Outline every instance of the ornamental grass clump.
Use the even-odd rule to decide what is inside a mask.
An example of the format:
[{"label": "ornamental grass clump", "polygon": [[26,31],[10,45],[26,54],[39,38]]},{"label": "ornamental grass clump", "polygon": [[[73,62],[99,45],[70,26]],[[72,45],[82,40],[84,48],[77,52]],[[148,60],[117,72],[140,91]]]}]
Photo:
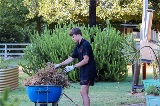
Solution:
[{"label": "ornamental grass clump", "polygon": [[159,96],[160,94],[160,87],[157,87],[153,85],[152,86],[148,86],[148,87],[145,92],[146,92],[147,95],[152,95]]},{"label": "ornamental grass clump", "polygon": [[0,69],[4,69],[8,68],[9,64],[9,62],[3,59],[5,58],[1,57],[0,58]]},{"label": "ornamental grass clump", "polygon": [[39,69],[35,75],[30,77],[30,78],[24,80],[24,84],[25,86],[40,85],[59,85],[63,87],[61,88],[68,88],[70,84],[68,79],[65,73],[65,72],[59,70],[61,69],[56,69],[54,68],[54,64],[52,63],[47,63],[45,68]]}]

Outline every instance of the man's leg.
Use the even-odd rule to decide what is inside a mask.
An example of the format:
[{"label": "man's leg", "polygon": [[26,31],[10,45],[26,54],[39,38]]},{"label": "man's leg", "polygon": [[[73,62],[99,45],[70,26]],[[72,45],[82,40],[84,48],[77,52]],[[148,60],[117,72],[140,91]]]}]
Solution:
[{"label": "man's leg", "polygon": [[83,105],[86,106],[90,106],[90,100],[88,95],[89,93],[89,85],[81,85],[81,90],[80,91],[83,101]]}]

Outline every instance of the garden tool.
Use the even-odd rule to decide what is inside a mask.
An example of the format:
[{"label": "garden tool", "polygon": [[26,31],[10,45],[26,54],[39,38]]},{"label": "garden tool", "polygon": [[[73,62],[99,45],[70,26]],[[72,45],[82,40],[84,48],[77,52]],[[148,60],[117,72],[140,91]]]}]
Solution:
[{"label": "garden tool", "polygon": [[77,106],[80,106],[78,105],[69,97],[64,93],[62,94],[64,95],[72,102]]}]

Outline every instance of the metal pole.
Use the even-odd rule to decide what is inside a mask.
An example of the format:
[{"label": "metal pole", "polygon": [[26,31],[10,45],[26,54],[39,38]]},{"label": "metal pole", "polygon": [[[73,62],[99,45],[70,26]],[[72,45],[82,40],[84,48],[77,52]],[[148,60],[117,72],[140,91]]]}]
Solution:
[{"label": "metal pole", "polygon": [[149,42],[151,39],[151,29],[152,25],[153,11],[155,11],[151,9],[147,9],[147,13],[146,22],[145,35],[145,36]]},{"label": "metal pole", "polygon": [[142,30],[142,34],[140,38],[141,40],[146,41],[147,41],[147,36],[145,36],[146,24],[147,11],[148,7],[148,0],[143,0],[143,9],[142,22],[142,27],[141,25]]}]

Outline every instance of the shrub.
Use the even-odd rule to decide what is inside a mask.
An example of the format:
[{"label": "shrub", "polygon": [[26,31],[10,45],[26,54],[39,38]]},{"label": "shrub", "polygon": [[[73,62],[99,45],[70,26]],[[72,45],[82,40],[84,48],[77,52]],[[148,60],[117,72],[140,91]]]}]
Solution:
[{"label": "shrub", "polygon": [[6,87],[3,93],[2,92],[2,96],[0,98],[0,106],[19,106],[20,102],[17,98],[12,99],[14,98],[10,99],[9,96],[10,91],[9,87]]},{"label": "shrub", "polygon": [[[114,28],[109,25],[106,29],[107,30],[101,30],[98,26],[90,28],[91,27],[86,27],[82,26],[80,27],[82,31],[83,35],[82,35],[86,40],[90,41],[90,37],[94,37],[94,42],[90,44],[92,45],[97,67],[98,73],[98,80],[103,81],[108,80],[115,81],[122,80],[126,78],[128,74],[125,59],[121,57],[122,53],[120,52],[122,48],[121,49],[120,42],[122,41],[122,37],[121,37],[119,32],[117,32],[115,28]],[[32,35],[31,39],[32,43],[32,45],[28,46],[24,56],[28,62],[28,64],[26,67],[22,67],[24,68],[24,72],[30,75],[34,75],[36,72],[36,70],[42,68],[46,62],[58,63],[61,62],[70,56],[73,50],[74,44],[69,36],[69,32],[71,28],[75,25],[71,24],[67,26],[65,24],[62,28],[62,26],[56,26],[52,35],[50,35],[49,31],[45,30],[43,34],[40,36],[36,35]],[[78,71],[73,71],[68,74],[70,79],[73,81],[76,81],[78,77]]]},{"label": "shrub", "polygon": [[8,68],[9,64],[9,61],[4,60],[4,58],[2,57],[0,57],[0,69],[3,69]]},{"label": "shrub", "polygon": [[152,86],[148,86],[145,92],[148,94],[146,95],[160,95],[160,88],[153,85]]},{"label": "shrub", "polygon": [[94,36],[94,43],[92,43],[92,45],[95,57],[97,68],[98,72],[99,80],[106,81],[104,80],[117,81],[122,80],[126,78],[128,74],[128,72],[126,67],[126,63],[124,59],[124,58],[120,57],[122,56],[121,49],[120,42],[122,42],[122,38],[119,32],[109,24],[108,24],[107,28],[102,31],[98,28],[96,28],[96,36]]},{"label": "shrub", "polygon": [[[54,34],[50,34],[50,31],[46,29],[45,29],[43,34],[40,36],[37,34],[32,35],[31,37],[31,41],[32,45],[27,46],[27,49],[23,52],[25,53],[24,57],[27,61],[29,63],[25,66],[23,66],[23,71],[29,75],[31,76],[35,74],[39,68],[40,69],[43,68],[45,65],[45,63],[50,62],[55,63],[59,63],[63,61],[68,58],[71,54],[74,46],[75,44],[71,41],[71,37],[69,37],[69,33],[70,29],[71,26],[66,26],[64,25],[63,27],[59,25],[55,27],[55,29],[53,33]],[[78,77],[77,72],[73,71],[74,72],[69,73],[69,77],[70,76],[72,80],[77,80]]]},{"label": "shrub", "polygon": [[121,52],[123,55],[122,56],[125,60],[127,64],[132,64],[136,62],[140,57],[140,52],[141,51],[137,50],[136,45],[136,41],[134,41],[134,36],[132,35],[126,35],[123,39],[121,43],[121,49],[122,47]]}]

